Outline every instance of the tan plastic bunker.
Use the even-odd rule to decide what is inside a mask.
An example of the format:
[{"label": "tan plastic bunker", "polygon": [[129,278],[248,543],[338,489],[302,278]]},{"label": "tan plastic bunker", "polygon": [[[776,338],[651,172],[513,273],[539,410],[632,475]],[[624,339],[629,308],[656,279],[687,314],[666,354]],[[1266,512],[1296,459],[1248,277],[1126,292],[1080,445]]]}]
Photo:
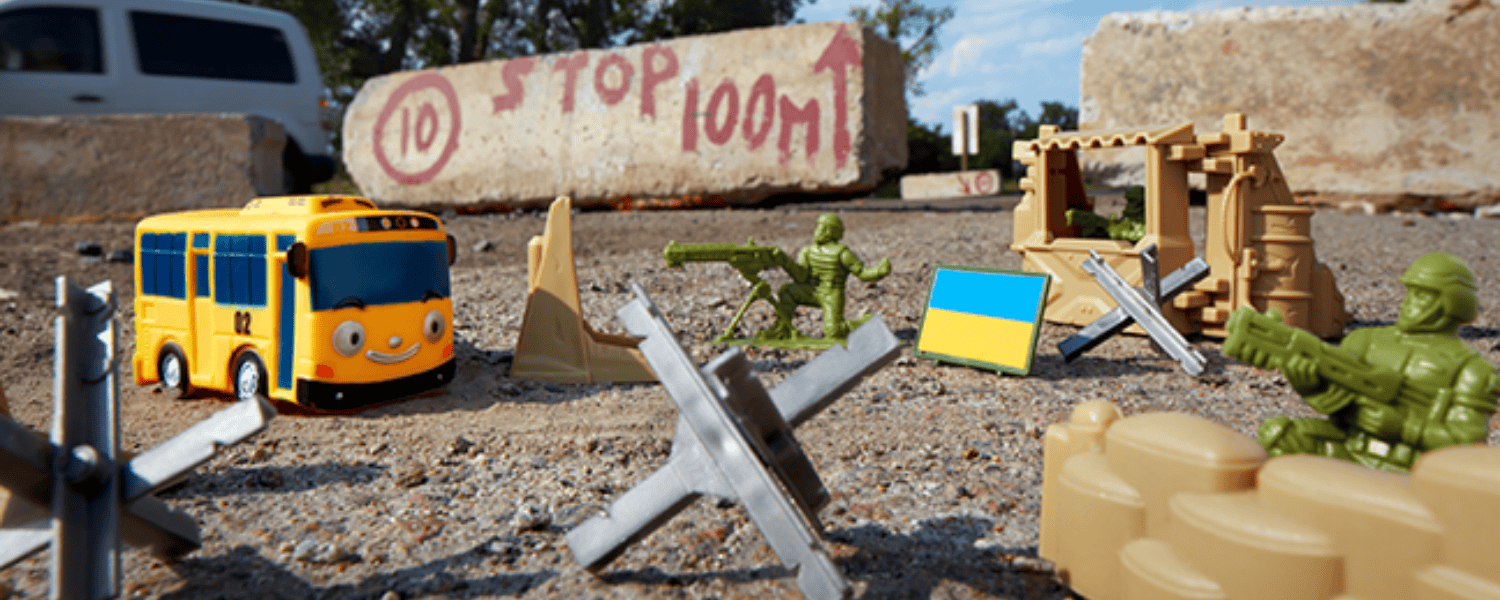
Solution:
[{"label": "tan plastic bunker", "polygon": [[[1135,286],[1141,283],[1139,251],[1151,244],[1158,245],[1161,276],[1181,267],[1197,254],[1189,229],[1188,172],[1206,174],[1207,216],[1205,257],[1211,274],[1162,309],[1177,330],[1223,337],[1227,317],[1238,307],[1251,306],[1257,310],[1280,309],[1288,324],[1327,338],[1341,335],[1349,318],[1330,270],[1316,259],[1309,230],[1313,208],[1296,204],[1272,151],[1285,139],[1282,135],[1248,130],[1243,113],[1226,114],[1222,132],[1195,135],[1192,123],[1142,129],[1058,133],[1056,126],[1042,126],[1038,139],[1015,142],[1013,153],[1028,169],[1019,186],[1026,193],[1015,212],[1012,250],[1023,254],[1023,270],[1048,272],[1053,278],[1044,318],[1061,324],[1088,325],[1116,304],[1080,266],[1093,249]],[[1076,150],[1140,145],[1145,151],[1146,235],[1136,243],[1120,240],[1083,238],[1064,218],[1067,208],[1094,209],[1086,195]]]}]

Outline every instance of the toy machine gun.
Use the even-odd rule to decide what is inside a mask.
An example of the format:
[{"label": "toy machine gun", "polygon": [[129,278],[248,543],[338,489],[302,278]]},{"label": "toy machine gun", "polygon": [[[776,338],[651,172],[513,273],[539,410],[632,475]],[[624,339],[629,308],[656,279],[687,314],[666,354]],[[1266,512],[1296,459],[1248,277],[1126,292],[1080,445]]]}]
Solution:
[{"label": "toy machine gun", "polygon": [[1226,324],[1226,337],[1222,350],[1224,354],[1264,368],[1282,370],[1291,358],[1299,356],[1313,362],[1320,378],[1347,393],[1335,395],[1332,401],[1311,406],[1323,414],[1332,414],[1354,402],[1373,400],[1382,404],[1394,404],[1399,397],[1429,406],[1435,394],[1413,388],[1402,374],[1386,366],[1369,364],[1356,355],[1340,347],[1328,344],[1307,331],[1285,325],[1280,311],[1272,309],[1261,315],[1249,307],[1241,307],[1231,314]]},{"label": "toy machine gun", "polygon": [[777,246],[757,245],[751,236],[743,246],[729,243],[680,244],[670,240],[662,253],[668,267],[681,267],[687,262],[724,262],[739,271],[744,278],[753,284],[752,290],[724,332],[714,340],[721,343],[732,339],[733,333],[749,307],[756,300],[764,300],[774,304],[775,300],[770,285],[760,278],[759,273],[767,268],[780,267],[796,282],[805,282],[810,274]]}]

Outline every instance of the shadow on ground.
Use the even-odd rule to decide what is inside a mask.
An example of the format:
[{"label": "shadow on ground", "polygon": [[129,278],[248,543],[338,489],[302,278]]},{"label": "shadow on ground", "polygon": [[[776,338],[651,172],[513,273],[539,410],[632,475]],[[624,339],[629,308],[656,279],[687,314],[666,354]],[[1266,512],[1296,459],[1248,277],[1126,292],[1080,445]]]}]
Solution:
[{"label": "shadow on ground", "polygon": [[859,548],[855,554],[842,560],[842,565],[847,577],[867,584],[862,598],[930,598],[944,581],[952,581],[984,594],[1005,598],[1058,599],[1067,597],[1068,589],[1055,580],[1043,561],[1036,559],[1035,548],[974,547],[975,543],[996,525],[992,519],[966,516],[925,519],[914,532],[900,535],[874,523],[830,532],[829,539]]},{"label": "shadow on ground", "polygon": [[[555,571],[499,573],[486,577],[471,579],[460,578],[451,571],[471,569],[475,563],[492,561],[493,557],[480,548],[417,566],[377,575],[352,584],[339,584],[323,587],[315,586],[296,574],[265,558],[248,546],[238,546],[221,556],[186,559],[171,566],[184,583],[181,589],[161,596],[162,600],[177,600],[211,598],[226,600],[276,598],[282,600],[323,600],[364,599],[375,600],[392,590],[405,599],[432,596],[519,596],[555,576]],[[494,567],[487,566],[477,570],[494,571]]]},{"label": "shadow on ground", "polygon": [[230,468],[217,472],[198,473],[162,496],[168,498],[217,497],[254,493],[280,494],[301,492],[338,483],[354,485],[366,485],[386,476],[389,466],[377,464],[338,464],[327,463],[316,465],[286,466],[269,466],[246,468]]}]

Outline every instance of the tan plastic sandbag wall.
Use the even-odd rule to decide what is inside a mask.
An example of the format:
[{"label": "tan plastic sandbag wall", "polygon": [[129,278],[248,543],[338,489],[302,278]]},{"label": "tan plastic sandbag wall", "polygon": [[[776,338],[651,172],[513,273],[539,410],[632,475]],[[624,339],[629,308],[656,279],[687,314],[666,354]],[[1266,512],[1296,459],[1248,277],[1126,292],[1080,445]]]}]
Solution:
[{"label": "tan plastic sandbag wall", "polygon": [[1376,471],[1341,461],[1312,456],[1286,456],[1268,460],[1257,442],[1224,426],[1181,413],[1153,413],[1121,419],[1115,406],[1105,402],[1088,402],[1075,409],[1070,423],[1050,426],[1046,434],[1040,554],[1055,563],[1062,578],[1090,600],[1184,599],[1281,600],[1500,599],[1500,450],[1484,446],[1457,446],[1429,452],[1420,459],[1409,477]]}]

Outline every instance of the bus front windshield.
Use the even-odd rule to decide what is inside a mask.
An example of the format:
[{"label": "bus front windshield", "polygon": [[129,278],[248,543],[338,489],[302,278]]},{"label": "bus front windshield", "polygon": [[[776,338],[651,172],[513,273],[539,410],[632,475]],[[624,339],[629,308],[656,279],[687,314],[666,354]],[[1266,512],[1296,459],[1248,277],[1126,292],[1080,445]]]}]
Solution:
[{"label": "bus front windshield", "polygon": [[355,306],[409,303],[450,296],[450,286],[447,245],[445,241],[422,241],[418,242],[389,242],[356,244],[310,249],[309,254],[309,277],[313,310],[318,311]]}]

